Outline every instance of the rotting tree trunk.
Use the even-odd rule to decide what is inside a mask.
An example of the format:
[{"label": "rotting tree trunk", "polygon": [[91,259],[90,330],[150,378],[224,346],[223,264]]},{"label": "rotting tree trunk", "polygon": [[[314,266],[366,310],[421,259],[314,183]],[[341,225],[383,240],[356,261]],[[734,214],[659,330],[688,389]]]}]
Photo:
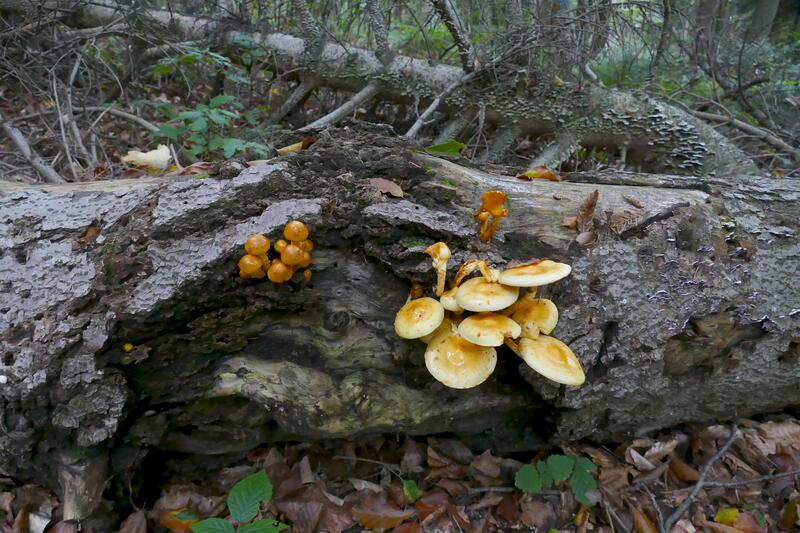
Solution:
[{"label": "rotting tree trunk", "polygon": [[[351,438],[371,434],[452,432],[505,451],[535,447],[539,437],[555,442],[616,439],[676,424],[718,420],[781,409],[800,402],[796,272],[800,271],[800,247],[797,242],[799,181],[756,178],[730,180],[622,173],[571,176],[571,182],[526,181],[467,168],[412,151],[410,143],[365,132],[349,141],[342,131],[328,131],[307,151],[246,170],[235,179],[153,179],[28,188],[0,183],[0,377],[0,473],[47,483],[61,478],[70,516],[85,516],[96,503],[97,484],[109,469],[123,487],[148,449],[231,460],[259,444],[286,438]],[[548,291],[562,315],[554,334],[569,344],[587,368],[587,383],[579,389],[560,388],[527,370],[512,353],[502,353],[494,377],[476,389],[445,389],[428,375],[422,359],[424,345],[395,337],[393,315],[404,302],[412,279],[431,287],[435,277],[423,248],[441,239],[455,252],[452,264],[480,256],[501,267],[507,261],[546,256],[573,264],[573,274]],[[262,232],[275,239],[289,218],[305,220],[315,243],[312,285],[238,279],[236,264],[248,233]],[[478,241],[473,213],[483,190],[506,190],[513,207],[491,246]],[[583,248],[561,224],[594,189],[599,191],[597,244]],[[603,224],[607,212],[633,210],[622,195],[636,196],[645,212],[616,233]],[[383,197],[367,183],[374,175],[404,180],[405,199]],[[120,348],[128,341],[136,347],[128,354]]]}]

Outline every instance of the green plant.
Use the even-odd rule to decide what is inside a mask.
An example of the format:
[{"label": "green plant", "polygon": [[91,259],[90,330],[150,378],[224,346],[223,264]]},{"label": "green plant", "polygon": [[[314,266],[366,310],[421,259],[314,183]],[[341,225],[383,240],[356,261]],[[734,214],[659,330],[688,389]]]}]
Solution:
[{"label": "green plant", "polygon": [[515,486],[526,493],[537,493],[556,484],[568,483],[570,489],[577,500],[588,507],[592,504],[587,493],[596,489],[597,485],[595,474],[597,467],[592,461],[586,458],[554,454],[533,464],[524,465],[517,473],[515,479]]},{"label": "green plant", "polygon": [[221,151],[225,158],[231,158],[235,153],[248,151],[262,157],[268,154],[269,148],[262,144],[248,141],[228,134],[243,121],[252,126],[258,119],[250,112],[241,113],[224,108],[227,106],[233,109],[242,108],[235,96],[223,94],[214,97],[206,104],[199,104],[194,108],[185,110],[177,114],[171,121],[161,125],[158,130],[151,134],[154,139],[167,138],[175,142],[179,142],[192,154],[199,157],[213,157],[215,152]]},{"label": "green plant", "polygon": [[190,526],[194,533],[276,533],[289,527],[287,525],[271,519],[252,520],[257,516],[261,502],[268,502],[272,496],[272,486],[265,472],[263,470],[246,477],[236,483],[231,489],[227,499],[227,506],[231,516],[237,523],[236,527],[230,522],[220,518],[208,518]]}]

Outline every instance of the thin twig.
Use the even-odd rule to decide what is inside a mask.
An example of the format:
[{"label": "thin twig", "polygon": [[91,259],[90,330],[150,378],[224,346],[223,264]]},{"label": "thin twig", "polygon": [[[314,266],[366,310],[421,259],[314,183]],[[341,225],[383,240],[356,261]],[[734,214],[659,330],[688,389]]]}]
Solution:
[{"label": "thin twig", "polygon": [[38,154],[33,150],[25,137],[10,121],[6,119],[0,109],[0,125],[5,133],[11,140],[21,154],[38,173],[46,183],[64,183],[65,181],[52,167],[46,164]]},{"label": "thin twig", "polygon": [[669,533],[676,522],[684,515],[691,505],[695,497],[705,485],[705,479],[712,467],[728,450],[739,437],[739,432],[738,428],[735,424],[731,426],[731,433],[729,437],[725,442],[706,462],[701,468],[699,472],[699,478],[687,496],[669,517],[666,518],[661,529],[661,533]]},{"label": "thin twig", "polygon": [[311,123],[299,129],[298,132],[305,132],[313,130],[321,129],[340,120],[349,114],[363,103],[373,98],[381,90],[381,85],[376,82],[371,82],[346,102],[333,111]]},{"label": "thin twig", "polygon": [[746,480],[727,482],[709,482],[705,483],[705,487],[735,488],[760,483],[767,481],[771,481],[785,477],[796,476],[800,476],[800,469],[796,469],[790,471],[771,474],[758,477]]},{"label": "thin twig", "polygon": [[[136,123],[149,131],[159,131],[158,126],[138,116],[111,107],[97,106],[88,106],[84,107],[77,107],[73,108],[73,112],[79,113],[86,112],[99,111],[103,112],[93,122],[92,127],[107,113]],[[14,118],[13,122],[20,122],[29,120],[41,116],[55,113],[56,109],[49,109],[38,112],[20,116]]]}]

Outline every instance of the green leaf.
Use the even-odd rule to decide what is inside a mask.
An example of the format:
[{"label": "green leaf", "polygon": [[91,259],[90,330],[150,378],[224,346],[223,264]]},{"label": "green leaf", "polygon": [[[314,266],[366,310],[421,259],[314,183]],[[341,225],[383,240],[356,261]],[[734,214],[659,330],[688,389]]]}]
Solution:
[{"label": "green leaf", "polygon": [[564,481],[569,477],[576,463],[575,458],[563,455],[550,455],[546,460],[547,467],[554,481]]},{"label": "green leaf", "polygon": [[577,466],[570,479],[570,487],[576,499],[581,503],[587,506],[591,506],[592,502],[588,499],[587,494],[590,491],[597,489],[597,483],[593,475],[584,468],[577,468]]},{"label": "green leaf", "polygon": [[236,97],[231,95],[224,94],[220,94],[212,98],[209,103],[209,108],[216,108],[228,103],[236,99]]},{"label": "green leaf", "polygon": [[240,528],[239,533],[276,533],[289,527],[288,525],[278,522],[275,520],[263,519],[244,526]]},{"label": "green leaf", "polygon": [[270,500],[272,496],[272,486],[264,470],[262,470],[242,479],[233,486],[228,496],[227,503],[230,514],[239,522],[246,522],[253,519],[258,512],[260,502],[266,502]]},{"label": "green leaf", "polygon": [[153,137],[165,137],[172,140],[177,142],[178,138],[179,138],[185,130],[182,128],[176,128],[168,124],[162,124],[157,131],[153,132]]},{"label": "green leaf", "polygon": [[412,480],[403,480],[403,491],[405,495],[411,503],[415,503],[422,495],[422,493],[415,482]]},{"label": "green leaf", "polygon": [[225,157],[230,158],[235,152],[244,147],[248,143],[246,143],[240,139],[233,138],[213,137],[209,143],[209,150],[215,150],[222,149]]},{"label": "green leaf", "polygon": [[590,459],[583,457],[577,458],[576,466],[576,470],[579,469],[585,470],[587,472],[597,472],[597,467]]},{"label": "green leaf", "polygon": [[209,112],[208,117],[211,121],[218,125],[224,126],[229,124],[229,119],[225,115],[221,113],[217,110],[213,110]]},{"label": "green leaf", "polygon": [[192,110],[188,110],[182,112],[178,114],[178,118],[186,120],[193,120],[202,117],[203,113],[199,111]]},{"label": "green leaf", "polygon": [[219,518],[209,518],[190,526],[191,530],[195,533],[234,533],[234,526],[229,522]]},{"label": "green leaf", "polygon": [[188,129],[194,131],[202,132],[208,130],[208,120],[204,117],[200,117],[189,124]]},{"label": "green leaf", "polygon": [[539,493],[542,489],[542,481],[539,473],[535,467],[530,464],[526,464],[518,471],[515,477],[515,486],[524,492],[529,493]]},{"label": "green leaf", "polygon": [[430,146],[425,150],[429,153],[436,155],[447,155],[456,156],[460,155],[461,150],[466,147],[466,145],[455,140],[451,139],[442,143]]},{"label": "green leaf", "polygon": [[553,478],[551,473],[544,461],[538,461],[536,464],[537,471],[539,472],[542,482],[542,487],[550,487],[553,483]]},{"label": "green leaf", "polygon": [[171,74],[175,71],[175,67],[171,65],[157,64],[152,67],[153,74],[158,75],[167,75]]}]

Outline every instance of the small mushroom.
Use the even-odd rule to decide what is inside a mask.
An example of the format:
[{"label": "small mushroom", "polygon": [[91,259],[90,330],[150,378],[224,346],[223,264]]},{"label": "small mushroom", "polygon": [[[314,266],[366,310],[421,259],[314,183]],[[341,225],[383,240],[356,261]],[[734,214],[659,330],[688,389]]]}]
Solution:
[{"label": "small mushroom", "polygon": [[460,336],[468,341],[481,346],[501,346],[506,338],[516,338],[520,336],[521,332],[521,328],[519,324],[510,318],[496,313],[479,313],[466,318],[458,325],[458,331]]},{"label": "small mushroom", "polygon": [[538,337],[540,332],[547,335],[551,333],[557,324],[559,316],[557,307],[550,299],[543,299],[526,300],[518,305],[513,315],[513,319],[522,326],[522,336],[528,338],[534,339]]},{"label": "small mushroom", "polygon": [[307,240],[309,233],[307,226],[302,221],[292,220],[287,223],[284,228],[284,236],[287,241],[293,241],[297,242]]},{"label": "small mushroom", "polygon": [[444,291],[446,276],[446,265],[451,256],[451,252],[447,245],[443,242],[438,242],[426,248],[425,253],[431,256],[433,267],[437,272],[437,277],[436,296],[441,296]]},{"label": "small mushroom", "polygon": [[574,386],[581,385],[585,380],[585,374],[579,360],[567,345],[555,338],[544,335],[540,335],[537,339],[522,338],[519,342],[519,355],[532,369],[549,379],[558,383]]},{"label": "small mushroom", "polygon": [[565,264],[545,259],[539,261],[506,269],[499,274],[498,281],[502,284],[519,287],[530,287],[546,285],[559,280],[567,276],[571,273],[571,265]]},{"label": "small mushroom", "polygon": [[396,314],[394,325],[397,335],[403,338],[410,339],[414,339],[422,337],[431,333],[439,327],[443,321],[444,317],[444,309],[438,300],[428,297],[423,297],[408,301]]},{"label": "small mushroom", "polygon": [[289,281],[293,274],[293,269],[285,264],[279,259],[274,259],[267,271],[267,278],[274,283],[283,283]]},{"label": "small mushroom", "polygon": [[451,288],[441,294],[440,298],[440,302],[446,311],[450,311],[457,314],[461,313],[465,310],[458,305],[456,298],[457,288]]},{"label": "small mushroom", "polygon": [[298,265],[302,262],[304,258],[303,254],[308,252],[303,252],[300,247],[294,244],[288,244],[281,252],[281,261],[287,265],[292,266]]},{"label": "small mushroom", "polygon": [[503,207],[506,201],[507,197],[506,193],[499,191],[487,191],[482,194],[481,198],[482,202],[481,206],[475,216],[476,220],[481,224],[480,229],[480,238],[485,242],[491,242],[502,217],[508,216],[508,210]]},{"label": "small mushroom", "polygon": [[491,347],[478,346],[455,334],[437,336],[429,345],[425,353],[425,361],[427,369],[436,380],[451,388],[462,389],[474,387],[484,382],[491,374],[496,366],[497,358],[496,350]]},{"label": "small mushroom", "polygon": [[238,263],[239,269],[240,277],[245,278],[264,278],[264,273],[262,269],[263,263],[262,259],[254,255],[248,254],[242,256]]},{"label": "small mushroom", "polygon": [[270,248],[270,241],[263,234],[254,234],[249,236],[244,246],[246,252],[251,255],[260,257],[266,255]]},{"label": "small mushroom", "polygon": [[499,270],[490,268],[485,261],[476,259],[471,259],[462,264],[451,282],[451,287],[458,287],[466,276],[472,274],[475,270],[479,270],[485,279],[490,282],[497,282],[500,272]]},{"label": "small mushroom", "polygon": [[419,338],[423,343],[428,344],[438,337],[439,335],[446,334],[452,334],[457,332],[456,327],[452,320],[448,318],[444,318],[442,322],[437,329],[430,333]]},{"label": "small mushroom", "polygon": [[498,283],[487,282],[483,277],[479,278],[473,278],[465,282],[457,289],[456,296],[456,300],[459,306],[464,309],[469,311],[480,312],[499,311],[514,303],[517,299],[519,294],[519,288],[508,286]]}]

